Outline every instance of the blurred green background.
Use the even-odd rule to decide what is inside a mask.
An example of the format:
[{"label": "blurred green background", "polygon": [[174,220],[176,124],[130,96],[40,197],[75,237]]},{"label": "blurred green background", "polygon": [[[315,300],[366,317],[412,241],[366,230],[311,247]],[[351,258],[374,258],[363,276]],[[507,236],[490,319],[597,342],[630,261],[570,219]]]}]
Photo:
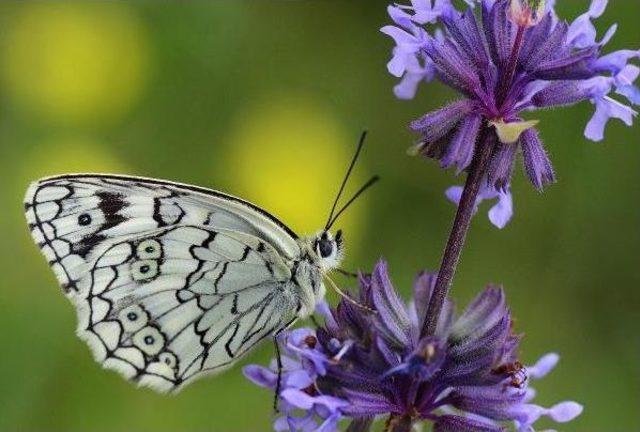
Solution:
[{"label": "blurred green background", "polygon": [[[452,99],[452,92],[437,84],[422,87],[416,101],[397,101],[390,90],[396,81],[384,69],[392,43],[377,30],[387,22],[384,1],[226,1],[206,2],[3,2],[0,6],[0,233],[0,374],[0,431],[84,430],[225,431],[271,430],[271,393],[247,383],[238,367],[223,375],[198,382],[174,397],[136,388],[94,363],[87,347],[75,337],[75,314],[28,234],[22,211],[22,198],[28,182],[45,175],[69,172],[105,171],[160,177],[212,187],[241,195],[273,211],[299,232],[313,232],[324,223],[331,201],[361,129],[368,128],[371,136],[355,183],[376,172],[384,180],[341,220],[349,247],[346,267],[369,269],[381,255],[388,259],[395,284],[406,294],[418,269],[436,269],[455,208],[443,198],[443,189],[459,180],[426,161],[407,157],[405,151],[413,139],[406,122]],[[627,128],[615,121],[608,126],[605,143],[588,143],[581,134],[593,108],[587,104],[561,111],[540,113],[542,134],[558,174],[559,183],[538,195],[518,171],[514,184],[516,217],[503,232],[491,227],[483,212],[476,218],[452,293],[461,307],[489,281],[505,285],[519,330],[525,332],[521,356],[526,363],[551,350],[563,356],[557,371],[536,386],[543,405],[570,398],[582,402],[587,410],[577,421],[559,428],[564,431],[640,431],[640,336],[640,252],[640,152],[639,127]],[[640,2],[615,1],[598,24],[602,31],[615,21],[621,26],[609,48],[638,47]],[[588,7],[588,0],[559,1],[560,12],[571,19]],[[273,353],[268,342],[246,360],[264,364]]]}]

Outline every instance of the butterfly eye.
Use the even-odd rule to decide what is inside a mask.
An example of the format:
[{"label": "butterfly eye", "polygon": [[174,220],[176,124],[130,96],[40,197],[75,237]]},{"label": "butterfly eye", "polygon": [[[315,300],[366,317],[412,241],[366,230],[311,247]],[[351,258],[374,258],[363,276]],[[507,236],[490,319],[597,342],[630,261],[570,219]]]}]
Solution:
[{"label": "butterfly eye", "polygon": [[326,258],[330,256],[333,252],[333,242],[326,238],[322,238],[318,243],[318,250],[321,257],[322,258]]}]

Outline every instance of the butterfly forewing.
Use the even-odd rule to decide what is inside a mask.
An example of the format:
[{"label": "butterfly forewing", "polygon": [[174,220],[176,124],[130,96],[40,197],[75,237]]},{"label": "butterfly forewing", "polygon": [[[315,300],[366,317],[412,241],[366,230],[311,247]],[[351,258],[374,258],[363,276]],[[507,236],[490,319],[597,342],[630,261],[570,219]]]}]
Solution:
[{"label": "butterfly forewing", "polygon": [[285,326],[296,317],[300,293],[291,282],[291,271],[288,262],[299,253],[295,235],[273,217],[238,199],[203,189],[152,180],[109,176],[67,176],[39,181],[30,186],[25,201],[27,219],[34,239],[47,258],[59,281],[77,308],[79,317],[78,334],[92,349],[97,360],[106,367],[117,370],[127,378],[162,391],[176,389],[204,373],[220,371],[229,366],[261,340]]}]

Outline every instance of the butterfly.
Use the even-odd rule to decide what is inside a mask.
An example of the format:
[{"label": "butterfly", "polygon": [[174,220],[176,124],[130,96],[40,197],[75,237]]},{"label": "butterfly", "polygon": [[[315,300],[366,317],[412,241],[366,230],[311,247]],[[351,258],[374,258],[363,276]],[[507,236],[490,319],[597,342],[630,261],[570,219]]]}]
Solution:
[{"label": "butterfly", "polygon": [[204,188],[154,179],[104,174],[71,174],[41,179],[29,185],[25,199],[25,213],[32,237],[46,258],[62,288],[77,310],[77,335],[89,345],[97,362],[138,384],[162,392],[178,390],[204,375],[218,373],[230,367],[260,342],[291,326],[298,319],[308,317],[325,294],[324,277],[339,266],[343,255],[343,239],[341,230],[334,237],[329,230],[340,214],[365,190],[378,179],[373,177],[336,213],[336,206],[361,150],[365,137],[363,133],[324,228],[315,235],[300,237],[277,218],[257,206],[237,197]]}]

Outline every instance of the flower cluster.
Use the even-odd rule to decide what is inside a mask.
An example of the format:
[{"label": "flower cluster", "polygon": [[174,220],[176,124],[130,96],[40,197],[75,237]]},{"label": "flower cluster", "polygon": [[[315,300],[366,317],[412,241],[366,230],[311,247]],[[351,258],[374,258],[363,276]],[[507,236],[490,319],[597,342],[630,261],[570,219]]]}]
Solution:
[{"label": "flower cluster", "polygon": [[256,384],[274,391],[278,388],[278,373],[280,373],[281,387],[278,397],[278,409],[284,414],[277,418],[274,424],[274,431],[311,431],[328,432],[337,430],[338,421],[343,417],[341,409],[345,408],[348,404],[346,400],[329,395],[319,393],[316,383],[321,376],[326,375],[328,363],[340,361],[340,355],[331,358],[318,343],[314,330],[306,328],[302,328],[282,333],[277,341],[283,353],[280,357],[281,365],[281,371],[276,358],[272,361],[269,369],[255,364],[247,366],[243,370],[246,377]]},{"label": "flower cluster", "polygon": [[[389,416],[389,422],[407,422],[430,421],[436,432],[459,431],[481,432],[504,431],[510,423],[518,431],[531,431],[534,423],[544,415],[557,422],[570,421],[581,413],[582,407],[574,402],[563,402],[547,409],[531,403],[534,393],[529,381],[545,376],[558,362],[558,355],[548,354],[531,367],[525,367],[518,360],[517,351],[520,337],[512,332],[512,321],[502,288],[488,287],[457,317],[452,303],[447,301],[434,335],[421,337],[420,332],[435,279],[433,274],[423,273],[416,280],[412,302],[407,305],[399,298],[389,279],[385,262],[379,262],[371,276],[361,276],[358,300],[370,311],[343,298],[335,310],[322,307],[325,324],[316,329],[297,329],[282,338],[284,351],[281,399],[285,415],[276,421],[275,430],[335,432],[340,418],[366,419],[384,415]],[[276,386],[277,375],[274,361],[270,368],[248,366],[244,373],[257,384],[272,389]]]},{"label": "flower cluster", "polygon": [[[460,99],[411,123],[410,127],[421,135],[420,143],[412,150],[427,157],[437,159],[444,168],[454,167],[460,172],[469,169],[480,146],[490,147],[491,153],[483,189],[492,189],[507,195],[517,152],[522,154],[526,174],[533,185],[540,190],[555,179],[554,171],[535,126],[538,121],[522,119],[523,114],[543,108],[572,105],[582,101],[589,101],[595,105],[595,113],[586,126],[585,136],[594,141],[602,140],[608,119],[617,118],[630,126],[636,113],[630,105],[640,105],[640,90],[633,84],[640,73],[640,68],[630,61],[640,59],[640,50],[620,50],[601,56],[602,49],[611,39],[617,29],[614,24],[599,41],[592,20],[602,15],[607,5],[607,0],[593,0],[588,11],[570,23],[560,20],[554,10],[554,1],[500,0],[466,1],[468,8],[459,12],[449,0],[411,0],[411,6],[390,6],[387,11],[395,24],[381,28],[382,32],[392,37],[396,44],[387,70],[403,80],[393,89],[399,98],[410,99],[415,95],[419,83],[437,78],[461,94]],[[476,14],[474,5],[481,2],[481,11]],[[498,218],[501,222],[510,215],[507,211]],[[485,196],[495,198],[495,194],[486,191]]]}]

